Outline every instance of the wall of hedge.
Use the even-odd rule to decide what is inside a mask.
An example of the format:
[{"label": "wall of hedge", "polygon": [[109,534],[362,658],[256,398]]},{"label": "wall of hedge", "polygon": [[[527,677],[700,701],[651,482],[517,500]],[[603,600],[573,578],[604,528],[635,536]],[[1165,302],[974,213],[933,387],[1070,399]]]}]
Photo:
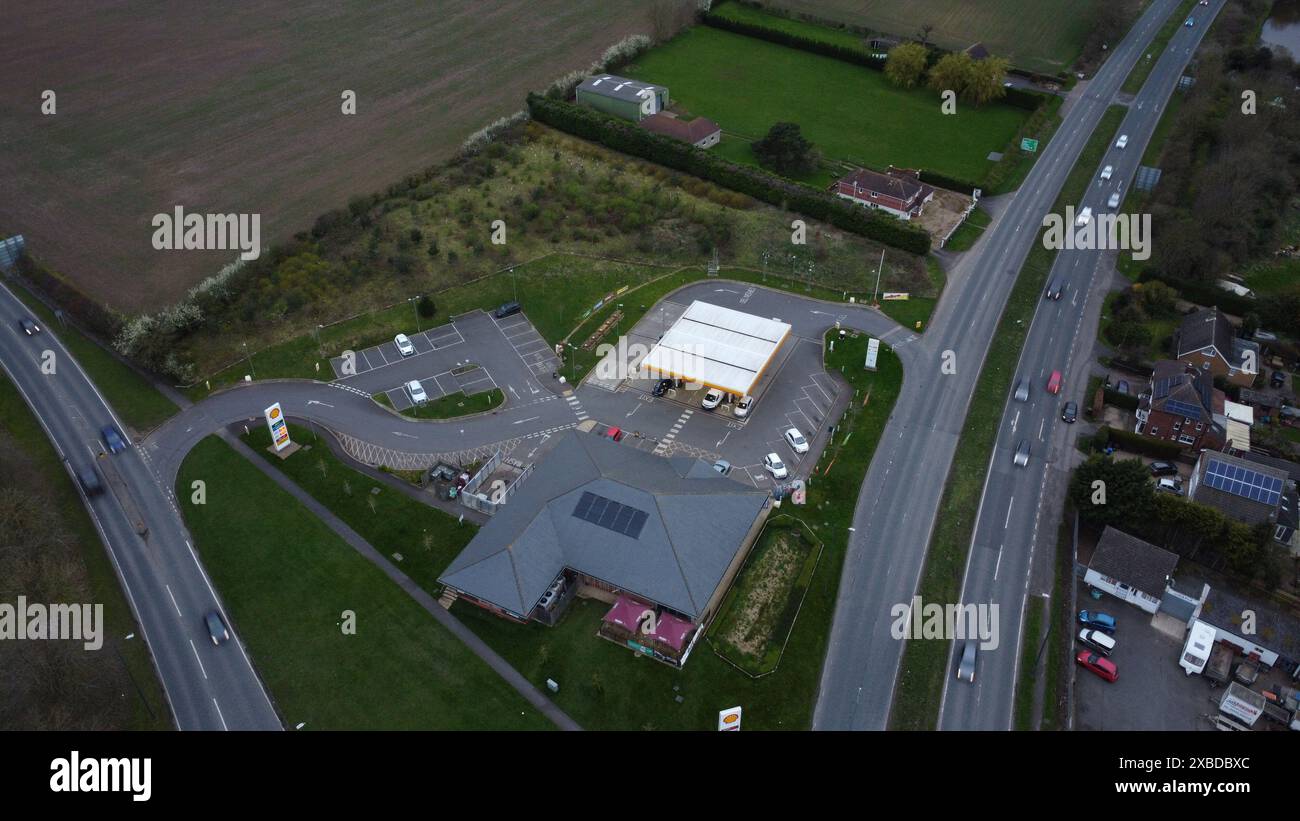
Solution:
[{"label": "wall of hedge", "polygon": [[841,60],[877,70],[883,70],[886,61],[873,55],[864,48],[858,49],[794,34],[786,31],[748,22],[741,22],[710,13],[702,16],[702,22],[712,27],[736,33]]},{"label": "wall of hedge", "polygon": [[532,117],[537,121],[606,146],[707,180],[785,209],[792,210],[899,249],[922,255],[930,250],[931,238],[925,231],[881,212],[853,205],[829,193],[779,176],[755,167],[738,165],[690,144],[649,132],[635,124],[568,102],[550,99],[533,93],[528,96],[528,104]]},{"label": "wall of hedge", "polygon": [[1177,458],[1183,453],[1183,447],[1177,443],[1153,439],[1131,431],[1104,426],[1098,430],[1096,440],[1098,444],[1107,442],[1127,451],[1143,454],[1158,459],[1172,460]]},{"label": "wall of hedge", "polygon": [[1152,268],[1148,268],[1139,276],[1139,281],[1159,280],[1178,290],[1184,299],[1203,306],[1216,306],[1226,313],[1238,316],[1260,311],[1259,301],[1242,297],[1221,288],[1216,283],[1182,280],[1164,275]]},{"label": "wall of hedge", "polygon": [[75,322],[110,343],[122,328],[123,322],[121,317],[35,261],[25,253],[17,261],[16,268],[18,275],[57,306],[71,315]]}]

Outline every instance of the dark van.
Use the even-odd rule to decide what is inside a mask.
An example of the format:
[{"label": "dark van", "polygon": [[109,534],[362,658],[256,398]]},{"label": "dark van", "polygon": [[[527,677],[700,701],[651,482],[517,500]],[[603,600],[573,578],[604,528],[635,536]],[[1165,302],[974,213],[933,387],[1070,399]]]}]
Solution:
[{"label": "dark van", "polygon": [[521,311],[521,306],[519,302],[515,301],[511,301],[499,306],[494,312],[494,316],[498,319],[505,318]]},{"label": "dark van", "polygon": [[87,496],[95,496],[103,492],[103,486],[98,475],[93,466],[85,466],[76,471],[78,480]]}]

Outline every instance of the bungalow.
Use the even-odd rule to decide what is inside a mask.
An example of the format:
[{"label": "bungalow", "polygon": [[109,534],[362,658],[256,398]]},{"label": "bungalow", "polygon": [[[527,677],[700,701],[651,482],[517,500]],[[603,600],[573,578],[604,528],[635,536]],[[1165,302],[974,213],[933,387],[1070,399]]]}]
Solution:
[{"label": "bungalow", "polygon": [[648,131],[692,144],[700,148],[707,148],[717,144],[720,140],[721,134],[720,126],[705,117],[699,117],[686,121],[669,112],[661,112],[640,120],[640,126]]},{"label": "bungalow", "polygon": [[1188,498],[1216,509],[1231,518],[1249,525],[1267,522],[1276,524],[1286,496],[1290,495],[1289,507],[1294,510],[1295,483],[1289,480],[1287,471],[1226,452],[1208,450],[1200,453],[1193,471],[1187,493]]},{"label": "bungalow", "polygon": [[635,122],[663,111],[670,105],[668,88],[608,74],[603,74],[587,78],[579,84],[575,92],[576,102],[580,105],[596,109],[615,116]]},{"label": "bungalow", "polygon": [[1151,438],[1179,443],[1192,451],[1221,448],[1227,440],[1225,407],[1226,397],[1223,392],[1213,387],[1209,374],[1176,360],[1160,360],[1154,364],[1149,390],[1140,396],[1136,416],[1135,432]]},{"label": "bungalow", "polygon": [[1213,588],[1197,611],[1197,618],[1216,628],[1217,639],[1233,645],[1242,655],[1254,658],[1267,667],[1276,667],[1294,678],[1300,675],[1300,621],[1269,606],[1262,606],[1222,588]]},{"label": "bungalow", "polygon": [[1173,573],[1178,561],[1177,555],[1107,525],[1085,572],[1085,582],[1153,614],[1160,610],[1162,601],[1171,583]]},{"label": "bungalow", "polygon": [[533,476],[476,535],[439,577],[451,601],[458,597],[512,621],[554,625],[574,596],[603,601],[610,606],[597,635],[679,668],[717,610],[770,512],[770,494],[721,475],[709,463],[690,457],[665,458],[597,436],[571,431],[554,438],[552,446],[535,465]]},{"label": "bungalow", "polygon": [[885,174],[867,169],[859,169],[842,178],[829,188],[840,197],[864,206],[886,211],[903,220],[908,220],[920,214],[925,204],[933,198],[935,189],[919,180],[919,171],[890,167]]},{"label": "bungalow", "polygon": [[1243,387],[1250,387],[1259,371],[1260,353],[1258,342],[1238,338],[1234,325],[1215,307],[1209,307],[1189,314],[1183,319],[1173,338],[1175,358],[1191,366],[1209,371],[1213,376],[1224,376],[1230,383]]}]

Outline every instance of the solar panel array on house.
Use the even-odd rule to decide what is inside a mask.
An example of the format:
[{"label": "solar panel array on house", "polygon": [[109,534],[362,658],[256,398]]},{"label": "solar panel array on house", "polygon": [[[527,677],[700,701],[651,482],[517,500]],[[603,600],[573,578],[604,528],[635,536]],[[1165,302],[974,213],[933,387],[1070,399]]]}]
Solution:
[{"label": "solar panel array on house", "polygon": [[1205,482],[1210,487],[1261,503],[1273,506],[1278,504],[1283,484],[1281,479],[1263,474],[1254,470],[1211,459],[1205,477]]},{"label": "solar panel array on house", "polygon": [[1202,411],[1200,407],[1189,403],[1178,400],[1170,400],[1164,404],[1164,410],[1169,413],[1181,415],[1187,418],[1196,419],[1200,418]]},{"label": "solar panel array on house", "polygon": [[637,540],[649,516],[646,512],[584,490],[572,514],[575,517]]}]

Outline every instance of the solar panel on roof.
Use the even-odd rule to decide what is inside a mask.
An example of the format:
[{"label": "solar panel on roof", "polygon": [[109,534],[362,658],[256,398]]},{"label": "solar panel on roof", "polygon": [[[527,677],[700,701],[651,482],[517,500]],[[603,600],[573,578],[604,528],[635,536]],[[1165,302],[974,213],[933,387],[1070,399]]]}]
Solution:
[{"label": "solar panel on roof", "polygon": [[1201,414],[1201,408],[1192,404],[1178,400],[1170,400],[1165,405],[1165,410],[1168,412],[1181,415],[1188,418],[1199,418]]},{"label": "solar panel on roof", "polygon": [[1257,471],[1212,459],[1206,471],[1206,484],[1212,488],[1271,506],[1278,504],[1283,483],[1281,479],[1261,473]]},{"label": "solar panel on roof", "polygon": [[584,491],[574,509],[573,516],[606,529],[637,540],[649,516],[646,512],[590,492]]}]

